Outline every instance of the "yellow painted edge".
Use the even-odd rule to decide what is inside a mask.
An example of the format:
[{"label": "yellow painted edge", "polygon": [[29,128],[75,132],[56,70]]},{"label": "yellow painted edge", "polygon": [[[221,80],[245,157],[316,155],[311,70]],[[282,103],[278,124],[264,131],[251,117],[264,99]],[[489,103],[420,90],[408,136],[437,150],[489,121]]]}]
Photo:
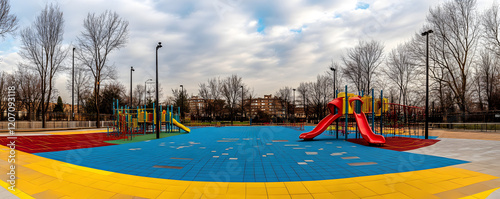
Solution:
[{"label": "yellow painted edge", "polygon": [[98,169],[91,168],[89,167],[85,167],[68,163],[62,162],[61,166],[64,166],[80,170],[85,171],[86,171],[102,175],[110,175],[116,172],[112,172]]},{"label": "yellow painted edge", "polygon": [[7,190],[11,193],[17,196],[22,199],[24,198],[29,199],[34,199],[34,198],[22,191],[16,187],[15,190],[17,191],[13,191],[9,189],[8,190],[9,185],[8,183],[1,180],[0,181],[0,186],[1,186]]},{"label": "yellow painted edge", "polygon": [[472,196],[472,197],[481,199],[485,199],[495,191],[499,189],[500,189],[500,187],[496,188],[482,192],[471,195],[470,196],[464,197],[462,198],[467,198]]}]

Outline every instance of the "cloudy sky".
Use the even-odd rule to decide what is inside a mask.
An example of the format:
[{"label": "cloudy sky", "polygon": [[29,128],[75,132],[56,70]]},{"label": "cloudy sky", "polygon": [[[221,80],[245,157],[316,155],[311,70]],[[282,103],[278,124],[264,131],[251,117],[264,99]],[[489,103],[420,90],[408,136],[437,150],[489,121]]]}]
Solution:
[{"label": "cloudy sky", "polygon": [[[133,85],[143,84],[147,79],[155,77],[155,48],[158,41],[162,42],[164,47],[159,50],[159,78],[166,95],[171,95],[171,88],[178,88],[182,83],[190,94],[197,94],[199,83],[216,76],[224,77],[233,74],[241,75],[245,83],[253,88],[257,95],[273,94],[280,88],[286,86],[296,87],[301,82],[316,80],[316,75],[325,73],[331,60],[339,60],[341,54],[346,48],[353,47],[359,39],[375,39],[384,43],[386,52],[397,45],[410,39],[422,26],[429,8],[444,1],[428,0],[366,0],[362,1],[320,0],[301,1],[297,0],[181,0],[11,0],[11,10],[20,20],[20,29],[30,25],[46,4],[57,2],[64,14],[65,24],[64,43],[69,49],[82,30],[83,20],[89,12],[101,13],[106,10],[116,11],[120,16],[129,21],[129,38],[126,47],[112,53],[109,60],[118,70],[118,80],[129,88],[130,65],[135,68]],[[16,70],[16,64],[22,60],[17,53],[20,47],[19,37],[12,35],[0,41],[0,70],[11,72]],[[61,73],[57,78],[56,87],[65,102],[69,102],[71,94],[66,89],[67,73]],[[481,0],[477,3],[479,8],[491,5],[492,1]]]}]

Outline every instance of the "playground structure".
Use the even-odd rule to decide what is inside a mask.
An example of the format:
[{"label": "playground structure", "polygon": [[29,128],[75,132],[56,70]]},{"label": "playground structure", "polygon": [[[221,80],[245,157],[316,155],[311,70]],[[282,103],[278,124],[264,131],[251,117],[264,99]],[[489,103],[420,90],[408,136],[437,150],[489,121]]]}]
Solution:
[{"label": "playground structure", "polygon": [[[132,139],[134,136],[155,133],[155,128],[157,124],[156,119],[157,116],[155,108],[147,108],[146,106],[133,108],[126,106],[119,107],[119,101],[117,100],[113,102],[113,123],[112,127],[108,129],[107,135],[110,136],[122,137],[124,139]],[[160,124],[160,132],[165,133],[181,132],[182,129],[185,132],[189,133],[190,129],[178,122],[180,118],[180,107],[177,108],[177,113],[174,113],[175,108],[171,105],[167,105],[165,110],[160,104],[159,109],[161,113]]]},{"label": "playground structure", "polygon": [[[354,138],[356,139],[361,137],[371,144],[381,144],[385,143],[384,135],[393,137],[402,136],[408,137],[417,136],[423,136],[424,132],[423,124],[424,120],[424,109],[420,107],[402,105],[389,102],[388,98],[383,98],[383,91],[381,91],[379,99],[373,96],[364,95],[361,91],[359,95],[352,93],[340,92],[336,91],[336,98],[327,104],[330,114],[320,121],[316,127],[311,131],[300,135],[299,139],[310,140],[329,129],[331,135],[335,134],[338,140],[339,134],[343,135],[346,140]],[[354,136],[349,137],[350,134],[354,134]],[[372,94],[375,92],[372,88]],[[347,92],[347,85],[345,89]]]}]

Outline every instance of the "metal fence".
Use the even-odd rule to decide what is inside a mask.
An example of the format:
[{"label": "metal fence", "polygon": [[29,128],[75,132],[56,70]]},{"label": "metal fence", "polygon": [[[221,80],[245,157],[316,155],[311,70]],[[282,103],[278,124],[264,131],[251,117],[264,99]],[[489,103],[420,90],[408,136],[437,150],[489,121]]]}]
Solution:
[{"label": "metal fence", "polygon": [[429,121],[435,123],[500,123],[500,111],[496,110],[492,111],[474,112],[464,114],[459,112],[457,113],[450,113],[446,114],[438,112],[431,112],[429,116]]},{"label": "metal fence", "polygon": [[447,129],[454,130],[465,130],[469,131],[470,130],[474,131],[487,132],[500,132],[500,123],[429,123],[429,128]]},{"label": "metal fence", "polygon": [[[85,128],[96,128],[96,121],[48,121],[47,120],[45,129],[64,129]],[[16,121],[15,124],[15,130],[43,129],[42,126],[42,122],[40,121]],[[0,122],[0,130],[7,130],[9,122],[5,121],[1,121],[3,122]],[[112,121],[101,121],[101,127],[111,127],[113,123]]]},{"label": "metal fence", "polygon": [[[72,118],[72,114],[67,112],[62,113],[56,112],[47,112],[46,115],[46,121],[93,121],[97,120],[97,114],[93,113],[75,113],[74,116],[73,120]],[[39,121],[43,120],[41,114],[31,113],[30,113],[23,111],[17,111],[16,113],[15,111],[16,121],[27,121],[32,120]],[[112,120],[112,115],[110,114],[100,114],[100,120],[103,121],[107,121]],[[0,114],[0,119],[4,119],[7,118],[7,113],[6,111],[2,114]]]}]

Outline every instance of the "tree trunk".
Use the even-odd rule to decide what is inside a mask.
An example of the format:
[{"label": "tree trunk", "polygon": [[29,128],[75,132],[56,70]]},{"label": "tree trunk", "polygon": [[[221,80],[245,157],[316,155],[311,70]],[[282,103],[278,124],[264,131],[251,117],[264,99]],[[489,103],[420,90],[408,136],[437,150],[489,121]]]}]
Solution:
[{"label": "tree trunk", "polygon": [[41,107],[42,124],[42,128],[46,128],[46,120],[45,116],[46,112],[45,107],[45,86],[44,79],[42,76],[42,90]]},{"label": "tree trunk", "polygon": [[100,115],[99,98],[100,83],[98,79],[96,77],[95,90],[95,102],[97,115],[96,118],[96,127],[99,128],[100,128]]}]

